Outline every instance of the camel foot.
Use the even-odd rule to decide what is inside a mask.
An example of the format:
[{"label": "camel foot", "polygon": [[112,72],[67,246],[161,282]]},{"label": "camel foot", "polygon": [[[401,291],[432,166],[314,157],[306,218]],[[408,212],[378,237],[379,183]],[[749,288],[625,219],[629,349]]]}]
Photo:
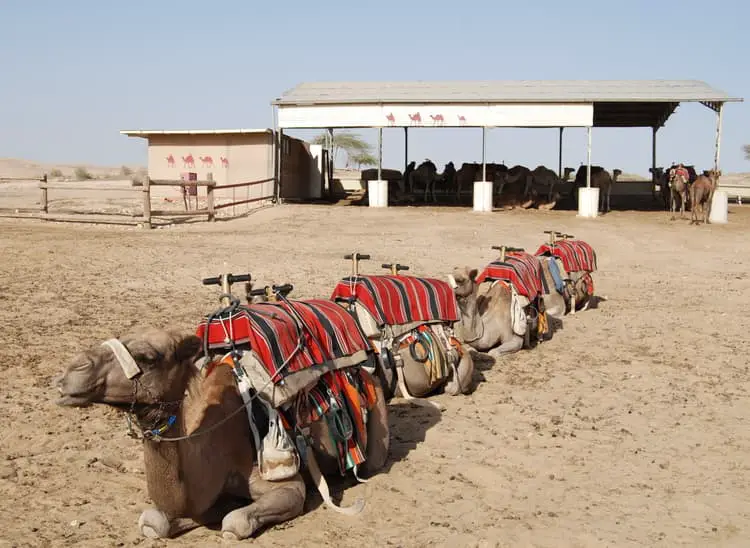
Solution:
[{"label": "camel foot", "polygon": [[522,349],[524,342],[524,338],[517,336],[513,338],[515,339],[507,343],[505,343],[500,346],[496,348],[491,349],[487,354],[496,360],[501,357],[505,355],[517,352]]},{"label": "camel foot", "polygon": [[229,540],[243,540],[248,538],[259,528],[260,524],[251,505],[248,507],[240,508],[231,512],[224,517],[221,528],[223,538]]},{"label": "camel foot", "polygon": [[170,533],[170,523],[168,518],[164,512],[155,508],[149,508],[142,513],[138,521],[138,526],[142,535],[151,539],[168,538]]}]

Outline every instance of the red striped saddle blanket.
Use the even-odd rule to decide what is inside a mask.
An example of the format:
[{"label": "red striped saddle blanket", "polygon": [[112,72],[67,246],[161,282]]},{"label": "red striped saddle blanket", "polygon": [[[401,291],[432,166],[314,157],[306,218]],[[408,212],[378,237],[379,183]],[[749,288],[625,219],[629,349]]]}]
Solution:
[{"label": "red striped saddle blanket", "polygon": [[331,299],[337,301],[347,301],[356,300],[364,306],[376,320],[379,326],[386,325],[398,325],[421,321],[439,321],[454,322],[459,320],[459,311],[455,293],[449,284],[437,279],[408,276],[375,275],[367,276],[347,277],[340,281],[334,289]]},{"label": "red striped saddle blanket", "polygon": [[579,272],[577,271],[594,272],[597,268],[597,263],[596,254],[592,247],[587,243],[581,240],[566,239],[557,241],[553,244],[545,243],[537,250],[536,255],[548,255],[558,257],[562,262],[564,269],[568,272]]},{"label": "red striped saddle blanket", "polygon": [[544,293],[545,284],[541,262],[537,257],[525,252],[507,252],[504,262],[499,260],[489,263],[476,279],[477,284],[487,281],[502,281],[513,284],[518,293],[532,300]]},{"label": "red striped saddle blanket", "polygon": [[249,345],[276,385],[290,374],[313,366],[349,356],[371,348],[364,334],[352,315],[332,301],[311,299],[303,301],[290,301],[296,315],[289,309],[289,305],[283,302],[273,303],[261,303],[240,307],[229,318],[211,317],[204,318],[197,328],[196,335],[207,341],[209,348],[231,348],[232,341],[235,345]]}]

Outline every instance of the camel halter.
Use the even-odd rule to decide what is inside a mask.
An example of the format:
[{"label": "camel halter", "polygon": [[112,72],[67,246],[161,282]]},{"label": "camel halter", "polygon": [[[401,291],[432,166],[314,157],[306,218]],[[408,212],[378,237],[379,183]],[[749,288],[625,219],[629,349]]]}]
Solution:
[{"label": "camel halter", "polygon": [[116,337],[103,342],[101,346],[106,346],[111,349],[118,362],[127,378],[131,380],[142,373],[142,371],[126,347]]}]

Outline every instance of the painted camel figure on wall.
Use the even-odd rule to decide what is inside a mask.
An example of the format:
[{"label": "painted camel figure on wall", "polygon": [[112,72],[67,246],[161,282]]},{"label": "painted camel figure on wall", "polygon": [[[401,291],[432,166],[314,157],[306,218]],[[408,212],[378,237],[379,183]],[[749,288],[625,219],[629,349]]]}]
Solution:
[{"label": "painted camel figure on wall", "polygon": [[409,117],[411,121],[411,125],[420,125],[422,122],[421,114],[418,112],[414,114],[409,114]]},{"label": "painted camel figure on wall", "polygon": [[438,125],[442,126],[444,123],[444,118],[442,114],[439,114],[435,115],[430,115],[430,116],[433,121],[433,126]]},{"label": "painted camel figure on wall", "polygon": [[388,114],[387,113],[386,118],[390,126],[396,125],[395,124],[395,117],[393,113],[392,112]]},{"label": "painted camel figure on wall", "polygon": [[463,126],[466,125],[466,119],[464,115],[458,115],[458,117],[459,125]]},{"label": "painted camel figure on wall", "polygon": [[175,167],[175,161],[174,156],[170,153],[166,158],[166,160],[169,168],[170,167]]},{"label": "painted camel figure on wall", "polygon": [[195,167],[194,158],[191,153],[186,156],[182,156],[183,166],[186,168],[193,168]]},{"label": "painted camel figure on wall", "polygon": [[222,167],[227,168],[228,168],[229,165],[228,158],[221,156],[220,159]]},{"label": "painted camel figure on wall", "polygon": [[213,165],[213,158],[210,156],[206,156],[204,157],[199,157],[203,167],[212,167]]}]

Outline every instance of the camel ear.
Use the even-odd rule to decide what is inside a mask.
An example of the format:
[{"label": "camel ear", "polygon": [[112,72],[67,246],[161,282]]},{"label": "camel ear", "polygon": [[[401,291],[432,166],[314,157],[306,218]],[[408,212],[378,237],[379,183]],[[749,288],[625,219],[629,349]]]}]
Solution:
[{"label": "camel ear", "polygon": [[469,271],[469,276],[472,282],[474,282],[478,274],[478,269],[474,268]]},{"label": "camel ear", "polygon": [[190,336],[183,337],[177,344],[174,354],[175,360],[181,363],[187,361],[193,362],[198,356],[202,349],[202,339],[194,335],[188,335]]}]

